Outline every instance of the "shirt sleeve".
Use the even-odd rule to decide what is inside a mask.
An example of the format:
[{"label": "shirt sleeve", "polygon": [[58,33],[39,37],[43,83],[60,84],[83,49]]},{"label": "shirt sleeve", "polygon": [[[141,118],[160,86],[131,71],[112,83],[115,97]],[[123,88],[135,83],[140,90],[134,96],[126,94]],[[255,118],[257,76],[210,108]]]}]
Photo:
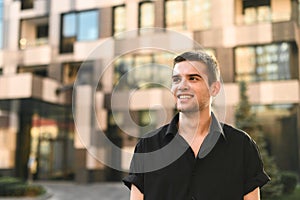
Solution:
[{"label": "shirt sleeve", "polygon": [[245,175],[244,188],[244,196],[258,187],[261,187],[267,183],[270,179],[269,177],[264,170],[263,163],[258,147],[254,141],[250,137],[246,137],[244,145],[244,161],[245,167],[244,171]]},{"label": "shirt sleeve", "polygon": [[134,184],[143,194],[144,192],[144,173],[141,173],[141,167],[143,164],[141,160],[142,159],[137,159],[136,153],[141,153],[143,152],[142,143],[143,142],[139,141],[135,148],[133,157],[131,161],[129,173],[130,174],[122,179],[122,180],[125,185],[130,189],[131,189],[131,185]]}]

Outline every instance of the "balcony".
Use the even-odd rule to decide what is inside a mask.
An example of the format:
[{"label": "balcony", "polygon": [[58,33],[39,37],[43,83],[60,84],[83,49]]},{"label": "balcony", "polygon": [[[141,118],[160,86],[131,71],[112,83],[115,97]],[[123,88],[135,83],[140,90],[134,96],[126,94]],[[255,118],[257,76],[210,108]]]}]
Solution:
[{"label": "balcony", "polygon": [[44,78],[32,75],[31,73],[21,73],[23,74],[18,74],[7,76],[0,76],[0,99],[12,99],[31,98],[35,98],[47,102],[51,103],[64,104],[68,103],[65,93],[57,94],[57,89],[61,88],[61,84],[53,79],[48,78]]},{"label": "balcony", "polygon": [[26,66],[43,65],[47,65],[50,63],[51,59],[51,47],[47,45],[40,45],[42,46],[37,46],[29,48],[27,48],[22,52],[23,54],[22,59],[20,64]]}]

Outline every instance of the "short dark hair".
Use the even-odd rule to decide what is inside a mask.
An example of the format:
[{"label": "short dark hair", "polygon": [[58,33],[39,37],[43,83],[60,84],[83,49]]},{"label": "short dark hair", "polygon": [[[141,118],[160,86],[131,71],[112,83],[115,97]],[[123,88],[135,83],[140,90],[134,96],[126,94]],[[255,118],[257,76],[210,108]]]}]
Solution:
[{"label": "short dark hair", "polygon": [[209,85],[213,84],[212,83],[220,80],[220,70],[218,62],[214,56],[210,55],[204,51],[202,50],[200,51],[191,51],[185,52],[179,55],[174,58],[173,66],[175,66],[175,64],[185,61],[197,61],[201,62],[207,66],[208,76]]}]

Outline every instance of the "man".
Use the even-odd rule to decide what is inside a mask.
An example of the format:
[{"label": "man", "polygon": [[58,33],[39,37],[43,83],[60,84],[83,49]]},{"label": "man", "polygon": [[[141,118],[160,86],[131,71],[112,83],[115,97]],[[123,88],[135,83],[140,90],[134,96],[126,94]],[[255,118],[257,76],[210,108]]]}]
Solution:
[{"label": "man", "polygon": [[[256,144],[245,132],[219,122],[212,111],[212,100],[219,92],[221,87],[219,66],[216,60],[203,51],[197,52],[186,52],[174,58],[174,66],[172,78],[172,92],[176,102],[176,106],[179,112],[170,123],[148,134],[138,142],[132,161],[129,175],[122,180],[131,189],[130,200],[183,200],[187,199],[198,200],[260,200],[260,188],[270,180],[264,171],[262,161]],[[158,163],[164,163],[161,167]]]}]

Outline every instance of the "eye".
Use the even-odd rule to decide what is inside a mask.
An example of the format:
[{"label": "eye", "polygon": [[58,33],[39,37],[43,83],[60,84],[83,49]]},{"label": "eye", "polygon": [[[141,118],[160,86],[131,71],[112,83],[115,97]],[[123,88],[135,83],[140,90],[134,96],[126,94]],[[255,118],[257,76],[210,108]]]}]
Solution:
[{"label": "eye", "polygon": [[181,81],[180,77],[175,76],[175,77],[172,78],[172,82],[175,83],[179,83]]},{"label": "eye", "polygon": [[199,76],[192,76],[188,79],[192,81],[197,81],[201,79],[201,77]]}]

